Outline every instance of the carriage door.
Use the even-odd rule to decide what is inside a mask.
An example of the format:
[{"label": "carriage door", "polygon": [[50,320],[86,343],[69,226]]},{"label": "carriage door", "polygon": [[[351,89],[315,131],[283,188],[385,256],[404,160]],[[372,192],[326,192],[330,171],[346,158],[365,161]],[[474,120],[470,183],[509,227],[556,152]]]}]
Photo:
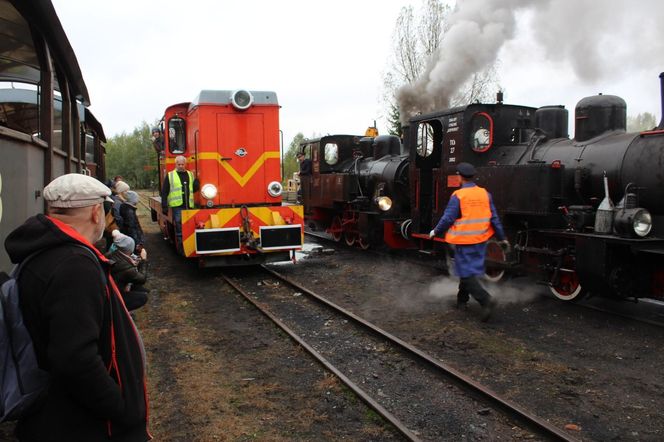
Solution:
[{"label": "carriage door", "polygon": [[441,152],[442,130],[440,122],[435,120],[418,122],[416,141],[415,163],[416,195],[414,221],[414,232],[421,233],[428,233],[433,227],[438,218],[434,219],[437,206],[436,201],[438,193],[438,180],[441,162]]}]

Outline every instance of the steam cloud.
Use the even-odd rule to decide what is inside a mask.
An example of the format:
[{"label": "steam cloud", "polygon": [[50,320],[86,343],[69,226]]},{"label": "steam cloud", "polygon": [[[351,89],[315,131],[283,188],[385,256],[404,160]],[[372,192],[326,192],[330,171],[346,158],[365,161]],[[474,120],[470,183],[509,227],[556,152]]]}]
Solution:
[{"label": "steam cloud", "polygon": [[514,37],[518,14],[527,12],[532,14],[531,26],[534,37],[550,60],[570,63],[577,77],[586,82],[622,74],[631,67],[643,69],[662,69],[661,56],[664,52],[664,27],[658,22],[664,14],[664,3],[659,0],[641,0],[637,5],[625,0],[607,0],[600,2],[593,0],[459,0],[456,8],[449,18],[450,27],[441,45],[429,61],[422,76],[414,83],[400,88],[397,94],[403,124],[414,114],[449,108],[451,99],[472,75],[495,62],[504,43]]}]

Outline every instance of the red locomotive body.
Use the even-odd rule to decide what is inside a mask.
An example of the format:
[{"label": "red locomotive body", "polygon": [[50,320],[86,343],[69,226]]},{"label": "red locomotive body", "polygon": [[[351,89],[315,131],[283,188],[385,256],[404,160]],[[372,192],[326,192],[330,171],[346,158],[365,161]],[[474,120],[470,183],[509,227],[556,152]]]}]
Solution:
[{"label": "red locomotive body", "polygon": [[275,92],[259,91],[201,91],[193,102],[174,105],[167,108],[162,122],[163,144],[155,143],[160,153],[160,185],[174,166],[176,156],[186,157],[186,166],[198,181],[200,190],[194,194],[195,208],[182,211],[182,243],[178,244],[172,210],[162,212],[161,197],[152,197],[150,204],[154,221],[158,221],[164,235],[176,243],[176,248],[188,258],[197,258],[202,266],[242,265],[289,259],[291,251],[301,249],[303,241],[302,205],[282,205],[279,123],[279,107]]}]

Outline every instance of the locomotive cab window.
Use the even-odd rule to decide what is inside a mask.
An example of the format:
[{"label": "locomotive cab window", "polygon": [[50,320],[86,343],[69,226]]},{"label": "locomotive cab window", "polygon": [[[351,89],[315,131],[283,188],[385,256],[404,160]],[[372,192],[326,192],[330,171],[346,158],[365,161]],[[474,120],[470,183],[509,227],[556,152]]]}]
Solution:
[{"label": "locomotive cab window", "polygon": [[472,118],[470,134],[471,138],[470,143],[473,151],[478,152],[485,152],[489,150],[493,143],[493,119],[487,114],[483,112],[475,114]]},{"label": "locomotive cab window", "polygon": [[326,143],[324,149],[324,156],[325,162],[329,165],[334,165],[338,163],[339,157],[339,149],[337,143]]},{"label": "locomotive cab window", "polygon": [[172,154],[183,154],[186,150],[185,121],[185,120],[178,117],[174,117],[169,120],[168,125],[168,143],[169,149]]},{"label": "locomotive cab window", "polygon": [[422,157],[426,157],[430,156],[434,149],[434,130],[433,126],[429,123],[422,123],[418,126],[417,139],[417,145],[416,150],[418,155]]}]

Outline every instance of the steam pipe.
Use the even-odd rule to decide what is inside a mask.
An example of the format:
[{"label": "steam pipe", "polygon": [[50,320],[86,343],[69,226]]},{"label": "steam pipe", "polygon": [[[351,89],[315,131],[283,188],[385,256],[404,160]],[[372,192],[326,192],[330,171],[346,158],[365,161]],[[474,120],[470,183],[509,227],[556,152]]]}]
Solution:
[{"label": "steam pipe", "polygon": [[663,72],[659,74],[661,89],[661,99],[662,117],[658,127],[656,128],[660,130],[664,129],[664,72]]}]

